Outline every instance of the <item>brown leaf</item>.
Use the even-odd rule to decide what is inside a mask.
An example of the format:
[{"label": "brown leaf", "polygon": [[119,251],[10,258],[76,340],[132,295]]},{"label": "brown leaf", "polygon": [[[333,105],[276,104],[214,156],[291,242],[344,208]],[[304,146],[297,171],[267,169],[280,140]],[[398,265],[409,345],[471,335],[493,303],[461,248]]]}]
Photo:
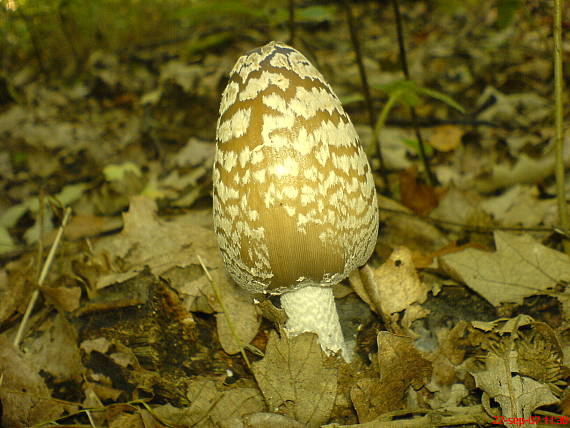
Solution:
[{"label": "brown leaf", "polygon": [[71,240],[75,240],[87,237],[96,236],[105,232],[109,232],[122,226],[122,219],[118,217],[97,216],[82,214],[77,214],[72,216],[65,229],[65,237]]},{"label": "brown leaf", "polygon": [[442,190],[420,182],[417,175],[417,168],[415,165],[399,174],[401,199],[404,205],[420,215],[426,215],[437,206],[441,197]]},{"label": "brown leaf", "polygon": [[464,133],[462,129],[456,126],[452,125],[443,125],[435,128],[435,132],[431,136],[428,141],[431,146],[438,150],[443,152],[447,152],[453,150],[458,147],[461,143],[461,139]]},{"label": "brown leaf", "polygon": [[97,251],[105,251],[121,258],[126,270],[119,275],[113,274],[99,278],[98,289],[133,277],[146,266],[150,267],[153,274],[158,275],[176,266],[186,266],[190,264],[198,264],[197,253],[201,256],[207,267],[217,267],[221,265],[214,232],[210,229],[194,224],[191,218],[178,217],[175,221],[167,222],[159,219],[156,213],[157,208],[155,202],[145,197],[140,196],[132,198],[129,211],[123,215],[124,219],[124,228],[122,232],[111,240],[97,246]]},{"label": "brown leaf", "polygon": [[420,280],[418,276],[414,265],[412,261],[412,253],[405,247],[399,247],[394,250],[389,259],[374,272],[375,282],[373,289],[368,291],[376,308],[381,310],[384,314],[390,314],[402,311],[406,309],[414,303],[424,303],[427,297],[427,288]]},{"label": "brown leaf", "polygon": [[558,282],[570,280],[570,262],[564,254],[544,246],[536,242],[529,236],[518,236],[511,233],[498,231],[494,233],[497,251],[493,253],[472,249],[467,249],[463,252],[444,255],[439,259],[441,265],[450,275],[466,284],[494,305],[506,302],[522,302],[523,298],[538,293],[555,286]]},{"label": "brown leaf", "polygon": [[500,405],[504,418],[523,418],[528,420],[534,410],[540,406],[557,403],[558,399],[550,390],[548,386],[528,377],[519,375],[516,359],[519,353],[511,352],[503,355],[491,353],[485,357],[485,370],[478,371],[470,370],[476,381],[477,386],[484,391],[484,395],[487,395],[487,399],[483,398],[484,403],[491,397]]},{"label": "brown leaf", "polygon": [[160,406],[152,411],[164,421],[173,425],[184,426],[197,426],[203,428],[225,426],[236,426],[235,421],[240,421],[243,416],[247,414],[259,412],[265,409],[263,400],[258,390],[253,388],[236,388],[224,391],[217,389],[215,381],[203,379],[197,379],[189,386],[187,397],[192,404],[188,407],[182,408],[176,408],[170,405]]},{"label": "brown leaf", "polygon": [[36,367],[28,361],[24,357],[4,336],[0,336],[0,370],[3,380],[0,389],[0,401],[2,405],[2,426],[17,428],[26,428],[43,421],[58,417],[63,412],[63,406],[58,402],[50,398],[52,393],[45,384]]},{"label": "brown leaf", "polygon": [[62,314],[58,314],[53,318],[48,318],[40,327],[38,332],[34,335],[27,338],[25,344],[27,350],[26,359],[42,369],[47,374],[51,375],[54,382],[59,383],[72,380],[78,382],[81,380],[84,370],[81,360],[80,351],[76,343],[76,331]]},{"label": "brown leaf", "polygon": [[225,285],[218,281],[218,286],[223,288],[221,292],[230,320],[241,343],[237,344],[231,333],[226,316],[223,312],[216,314],[218,336],[223,349],[229,354],[234,354],[240,352],[240,345],[243,347],[250,343],[257,334],[261,321],[256,308],[249,297],[244,290],[239,289],[227,281]]},{"label": "brown leaf", "polygon": [[271,331],[269,338],[264,359],[254,364],[253,369],[254,375],[270,409],[274,409],[293,418],[309,427],[318,427],[329,419],[335,399],[337,387],[337,370],[333,368],[326,368],[323,363],[323,355],[316,335],[307,333],[291,338],[283,335],[280,339],[275,331]]},{"label": "brown leaf", "polygon": [[432,366],[430,362],[422,357],[419,351],[414,348],[412,338],[396,335],[386,332],[379,332],[378,337],[378,363],[380,370],[381,382],[401,382],[405,389],[409,385],[417,390],[426,384],[430,380],[432,372]]},{"label": "brown leaf", "polygon": [[359,422],[363,423],[371,421],[384,413],[402,409],[405,403],[404,399],[405,389],[405,385],[400,381],[383,382],[376,378],[367,378],[359,380],[351,389],[350,397],[357,413]]},{"label": "brown leaf", "polygon": [[73,311],[79,307],[81,295],[81,289],[78,287],[41,287],[42,294],[59,309],[65,311],[69,312]]}]

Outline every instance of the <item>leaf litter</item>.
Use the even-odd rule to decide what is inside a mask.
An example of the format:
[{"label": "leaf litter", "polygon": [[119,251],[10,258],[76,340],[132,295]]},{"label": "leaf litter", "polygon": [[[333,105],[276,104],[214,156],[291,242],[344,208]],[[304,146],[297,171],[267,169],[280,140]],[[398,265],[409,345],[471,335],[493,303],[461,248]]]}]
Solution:
[{"label": "leaf litter", "polygon": [[[518,24],[498,31],[494,2],[455,14],[430,13],[423,1],[405,7],[408,19],[432,19],[437,25],[408,29],[410,69],[422,87],[438,87],[468,108],[472,123],[444,104],[433,100],[417,106],[421,118],[435,118],[435,126],[423,128],[434,151],[432,163],[442,186],[432,190],[419,181],[407,106],[397,105],[380,134],[389,168],[401,173],[390,183],[398,197],[381,199],[381,235],[369,267],[351,275],[350,283],[371,315],[349,326],[358,357],[350,365],[323,354],[311,333],[288,339],[279,329],[279,307],[268,313],[257,300],[235,288],[223,268],[212,229],[209,191],[217,90],[235,56],[253,47],[241,40],[226,52],[206,53],[199,63],[166,58],[154,71],[109,52],[95,51],[86,65],[92,79],[51,88],[31,78],[30,69],[19,69],[12,81],[23,97],[0,108],[0,135],[10,154],[0,153],[0,182],[6,194],[0,200],[0,398],[3,426],[26,427],[57,419],[62,425],[90,421],[100,426],[296,427],[301,426],[394,426],[395,421],[426,426],[490,424],[499,420],[568,415],[567,392],[569,346],[567,286],[570,268],[551,229],[558,224],[554,195],[550,80],[551,68],[545,27],[522,7]],[[12,344],[41,267],[32,248],[50,244],[61,218],[57,203],[74,208],[74,216],[65,231],[66,241],[53,263],[20,347]],[[378,22],[363,13],[362,30],[367,32],[365,57],[373,87],[378,88],[402,79],[393,64],[398,52],[394,41],[378,32]],[[350,52],[348,36],[335,34],[336,49],[316,54],[341,96],[358,101],[354,88],[358,73]],[[232,336],[221,306],[197,259],[199,255],[221,292],[239,342]],[[251,373],[238,355],[242,347],[254,361]],[[322,46],[330,46],[330,32],[312,33]],[[370,131],[358,126],[361,138],[370,153]],[[53,198],[38,204],[39,182]],[[528,227],[534,230],[520,233],[501,231],[498,227]],[[355,122],[363,122],[357,107],[347,104]],[[386,10],[379,15],[388,29],[394,23]],[[338,286],[336,293],[347,301],[347,286]],[[341,24],[341,14],[326,16]],[[154,62],[161,52],[147,51]]]}]

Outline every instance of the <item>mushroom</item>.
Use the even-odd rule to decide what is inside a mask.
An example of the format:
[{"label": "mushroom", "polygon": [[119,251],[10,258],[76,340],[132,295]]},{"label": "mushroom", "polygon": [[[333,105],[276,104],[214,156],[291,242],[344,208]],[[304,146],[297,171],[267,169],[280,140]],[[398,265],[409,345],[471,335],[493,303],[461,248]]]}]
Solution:
[{"label": "mushroom", "polygon": [[345,346],[331,286],[346,278],[352,270],[366,263],[375,246],[378,232],[378,213],[376,192],[370,167],[352,123],[332,89],[322,76],[300,52],[280,42],[271,42],[240,57],[231,72],[227,86],[222,95],[217,126],[217,142],[213,173],[213,205],[214,225],[222,258],[227,271],[238,285],[251,292],[281,296],[281,304],[288,318],[284,328],[288,335],[315,332],[322,348],[327,354],[341,351],[346,361],[350,360],[350,352]]}]

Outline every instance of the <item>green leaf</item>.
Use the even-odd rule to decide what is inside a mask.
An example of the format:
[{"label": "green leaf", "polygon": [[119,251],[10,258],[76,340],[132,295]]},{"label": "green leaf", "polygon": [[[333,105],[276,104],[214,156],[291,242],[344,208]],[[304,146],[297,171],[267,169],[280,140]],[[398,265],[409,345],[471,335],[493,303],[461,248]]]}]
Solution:
[{"label": "green leaf", "polygon": [[78,184],[73,184],[65,186],[59,193],[55,196],[58,201],[62,203],[62,205],[67,206],[71,204],[80,198],[88,187],[86,183],[76,183]]},{"label": "green leaf", "polygon": [[14,226],[19,220],[30,208],[29,204],[25,203],[21,203],[10,207],[4,211],[0,217],[0,227],[5,227],[9,228]]},{"label": "green leaf", "polygon": [[343,106],[364,101],[364,98],[362,94],[358,93],[353,93],[355,94],[351,94],[339,97],[340,100]]},{"label": "green leaf", "polygon": [[[334,6],[310,6],[308,7],[295,9],[295,21],[301,23],[319,23],[325,21],[329,21],[333,20],[336,12]],[[289,21],[289,11],[285,8],[281,7],[273,11],[270,15],[270,24],[276,26]]]},{"label": "green leaf", "polygon": [[400,100],[406,104],[414,107],[419,104],[419,98],[417,94],[417,86],[415,82],[403,79],[381,85],[373,85],[373,87],[387,93],[390,97],[394,97],[398,100]]},{"label": "green leaf", "polygon": [[14,242],[7,229],[3,227],[0,227],[0,254],[8,253],[11,251],[15,250],[17,247]]},{"label": "green leaf", "polygon": [[419,87],[418,90],[420,93],[425,95],[443,102],[448,105],[454,108],[462,113],[466,113],[462,106],[455,101],[449,96],[445,94],[435,90],[423,87]]},{"label": "green leaf", "polygon": [[410,106],[414,107],[420,104],[420,95],[426,96],[443,102],[463,113],[465,112],[463,108],[449,96],[441,92],[420,86],[416,82],[404,79],[381,85],[373,85],[373,87],[382,91],[390,95],[398,91],[398,99]]},{"label": "green leaf", "polygon": [[336,12],[335,7],[331,6],[310,6],[305,8],[300,8],[295,11],[295,16],[299,21],[316,22],[320,22],[333,20]]},{"label": "green leaf", "polygon": [[131,162],[126,162],[122,164],[115,164],[109,165],[104,168],[103,172],[107,181],[111,182],[116,181],[121,181],[128,172],[132,173],[139,177],[142,175],[142,174],[138,166]]},{"label": "green leaf", "polygon": [[[402,142],[412,149],[416,154],[420,153],[419,145],[418,141],[414,139],[402,138]],[[434,151],[434,149],[428,144],[424,144],[424,148],[426,152],[426,156],[432,156]]]},{"label": "green leaf", "polygon": [[257,8],[240,2],[230,1],[216,1],[214,10],[210,2],[204,2],[188,7],[182,9],[175,14],[179,17],[183,18],[191,24],[197,24],[209,22],[215,19],[218,20],[225,19],[252,18],[257,21],[267,21],[269,17],[267,10],[263,8]]},{"label": "green leaf", "polygon": [[499,0],[497,5],[498,11],[497,25],[500,29],[504,29],[512,22],[514,15],[520,8],[522,4],[521,0]]},{"label": "green leaf", "polygon": [[206,51],[217,46],[223,45],[225,43],[233,36],[233,33],[228,31],[229,32],[221,32],[201,37],[199,41],[196,41],[189,46],[187,54],[192,55],[204,51]]},{"label": "green leaf", "polygon": [[414,84],[412,82],[405,79],[401,79],[385,84],[376,84],[370,85],[374,88],[383,91],[389,95],[394,92],[398,90],[405,90],[409,86]]}]

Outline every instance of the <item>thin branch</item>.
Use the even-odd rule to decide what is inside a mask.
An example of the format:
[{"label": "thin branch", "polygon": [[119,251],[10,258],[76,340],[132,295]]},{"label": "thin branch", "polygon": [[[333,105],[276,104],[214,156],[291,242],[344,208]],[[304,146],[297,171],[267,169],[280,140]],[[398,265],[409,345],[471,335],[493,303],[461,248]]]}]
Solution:
[{"label": "thin branch", "polygon": [[[399,49],[399,53],[401,65],[403,71],[406,79],[410,81],[410,76],[405,45],[402,21],[398,0],[392,0],[395,17]],[[437,183],[437,179],[430,167],[425,148],[425,144],[419,128],[416,111],[415,107],[411,106],[411,113],[412,121],[416,137],[418,141],[420,158],[426,172],[429,184],[434,187]]]},{"label": "thin branch", "polygon": [[[570,222],[568,212],[568,207],[566,199],[565,180],[563,144],[564,143],[563,116],[563,72],[561,40],[561,14],[563,0],[554,0],[554,26],[553,30],[554,42],[554,80],[555,86],[554,90],[555,102],[555,149],[556,161],[555,172],[557,192],[557,201],[560,223],[563,229],[570,230]],[[563,244],[565,253],[570,256],[570,242],[564,239]]]},{"label": "thin branch", "polygon": [[445,229],[451,227],[457,227],[467,232],[481,234],[493,234],[493,232],[499,230],[503,231],[522,232],[554,233],[565,236],[569,236],[570,229],[563,229],[551,227],[532,227],[498,226],[471,226],[463,223],[437,219],[412,212],[383,207],[379,207],[380,212],[384,212],[394,214],[417,218],[428,223],[438,226]]},{"label": "thin branch", "polygon": [[288,44],[292,46],[296,45],[295,44],[296,27],[295,18],[295,0],[289,0],[289,37]]},{"label": "thin branch", "polygon": [[[375,129],[375,121],[376,117],[373,104],[365,68],[363,62],[361,49],[354,18],[351,8],[347,0],[343,0],[343,6],[344,6],[350,33],[351,39],[356,57],[363,92],[367,108],[370,127],[373,131]],[[376,154],[378,158],[380,166],[379,172],[385,188],[389,191],[388,181],[385,164],[382,153],[380,140],[377,134],[373,132],[373,137],[376,149]]]}]

